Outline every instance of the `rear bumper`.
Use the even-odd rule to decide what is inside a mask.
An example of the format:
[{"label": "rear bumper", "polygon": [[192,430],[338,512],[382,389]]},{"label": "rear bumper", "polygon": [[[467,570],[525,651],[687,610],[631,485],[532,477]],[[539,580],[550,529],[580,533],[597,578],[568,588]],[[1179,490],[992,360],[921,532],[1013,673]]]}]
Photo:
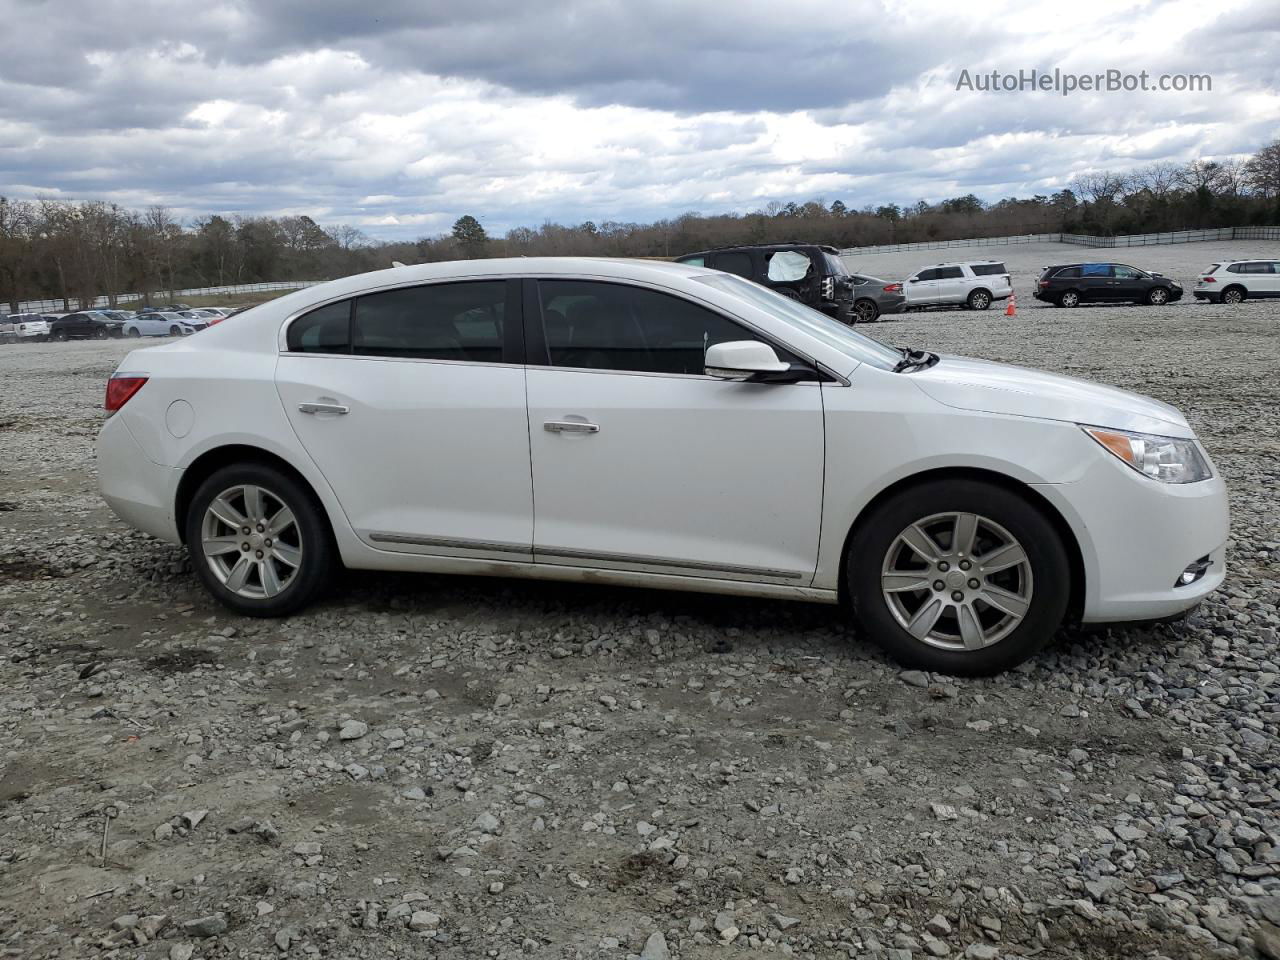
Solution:
[{"label": "rear bumper", "polygon": [[[1082,619],[1086,622],[1145,621],[1173,616],[1192,608],[1220,586],[1225,576],[1225,547],[1229,531],[1226,483],[1218,476],[1196,484],[1167,484],[1145,478],[1120,462],[1100,459],[1078,480],[1069,484],[1038,484],[1033,487],[1055,505],[1072,528],[1079,546],[1085,574],[1085,592]],[[1208,555],[1210,566],[1201,578],[1186,586],[1173,585],[1188,566]]]},{"label": "rear bumper", "polygon": [[174,507],[181,470],[155,463],[147,457],[129,429],[123,416],[117,414],[106,421],[99,434],[96,445],[96,454],[100,492],[110,508],[126,524],[167,542],[180,543],[180,538],[174,516]]}]

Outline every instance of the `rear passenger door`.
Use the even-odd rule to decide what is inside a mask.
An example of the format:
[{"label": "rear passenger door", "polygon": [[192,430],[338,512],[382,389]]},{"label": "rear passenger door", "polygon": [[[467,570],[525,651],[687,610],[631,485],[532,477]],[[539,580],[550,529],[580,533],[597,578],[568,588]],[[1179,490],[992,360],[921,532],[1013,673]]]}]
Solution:
[{"label": "rear passenger door", "polygon": [[481,279],[420,285],[367,293],[314,309],[289,323],[276,374],[278,393],[297,438],[333,488],[354,531],[370,546],[381,550],[478,559],[531,561],[533,515],[519,280]]}]

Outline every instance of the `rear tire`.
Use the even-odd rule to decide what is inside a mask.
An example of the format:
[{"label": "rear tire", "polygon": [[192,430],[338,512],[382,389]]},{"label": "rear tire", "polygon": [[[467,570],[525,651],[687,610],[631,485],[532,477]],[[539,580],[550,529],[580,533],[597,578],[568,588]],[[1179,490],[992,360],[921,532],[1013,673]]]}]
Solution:
[{"label": "rear tire", "polygon": [[290,475],[268,464],[244,463],[219,468],[200,485],[189,505],[185,519],[186,544],[194,572],[213,597],[240,614],[259,617],[286,616],[312,603],[325,590],[335,565],[336,550],[324,509],[311,491]]},{"label": "rear tire", "polygon": [[987,290],[978,289],[972,291],[967,298],[966,303],[969,309],[978,310],[985,310],[990,307],[992,300],[991,294]]},{"label": "rear tire", "polygon": [[874,301],[867,299],[860,299],[855,302],[854,308],[854,312],[857,322],[869,323],[878,320],[880,316],[880,311],[878,306]]},{"label": "rear tire", "polygon": [[[868,637],[904,665],[955,675],[987,675],[1007,670],[1027,660],[1048,642],[1063,620],[1070,596],[1070,564],[1060,536],[1039,507],[1000,486],[968,478],[914,485],[892,496],[857,526],[846,551],[846,581],[854,616]],[[905,537],[934,555],[928,561]]]},{"label": "rear tire", "polygon": [[1074,308],[1080,305],[1080,297],[1079,293],[1073,290],[1068,290],[1059,295],[1057,302],[1058,306],[1065,308]]}]

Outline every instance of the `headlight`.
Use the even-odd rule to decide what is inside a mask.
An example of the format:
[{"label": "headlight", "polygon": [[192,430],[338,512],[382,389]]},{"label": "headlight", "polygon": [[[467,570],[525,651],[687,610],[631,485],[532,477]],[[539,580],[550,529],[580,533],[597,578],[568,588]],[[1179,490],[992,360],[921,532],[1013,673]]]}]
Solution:
[{"label": "headlight", "polygon": [[1103,447],[1143,475],[1159,481],[1171,483],[1191,483],[1209,479],[1213,474],[1194,440],[1128,432],[1081,425],[1083,429]]}]

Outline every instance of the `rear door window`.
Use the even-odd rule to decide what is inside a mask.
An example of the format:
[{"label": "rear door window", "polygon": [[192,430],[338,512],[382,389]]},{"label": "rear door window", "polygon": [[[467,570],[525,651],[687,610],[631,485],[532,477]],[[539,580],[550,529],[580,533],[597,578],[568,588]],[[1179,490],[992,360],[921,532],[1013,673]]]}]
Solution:
[{"label": "rear door window", "polygon": [[711,266],[716,269],[750,279],[754,276],[751,254],[743,252],[727,252],[713,255]]},{"label": "rear door window", "polygon": [[[333,354],[345,354],[350,352],[350,317],[352,301],[347,300],[320,307],[294,320],[287,330],[287,347],[290,352]],[[164,317],[157,313],[150,313],[144,319],[163,321]]]},{"label": "rear door window", "polygon": [[936,269],[937,279],[958,279],[964,276],[963,271],[961,267],[944,267]]},{"label": "rear door window", "polygon": [[352,353],[365,356],[481,362],[501,362],[503,358],[504,324],[509,288],[506,280],[433,284],[374,293],[356,298],[352,320]]},{"label": "rear door window", "polygon": [[1081,275],[1086,278],[1109,278],[1113,276],[1111,264],[1098,264],[1084,264],[1081,268]]}]

